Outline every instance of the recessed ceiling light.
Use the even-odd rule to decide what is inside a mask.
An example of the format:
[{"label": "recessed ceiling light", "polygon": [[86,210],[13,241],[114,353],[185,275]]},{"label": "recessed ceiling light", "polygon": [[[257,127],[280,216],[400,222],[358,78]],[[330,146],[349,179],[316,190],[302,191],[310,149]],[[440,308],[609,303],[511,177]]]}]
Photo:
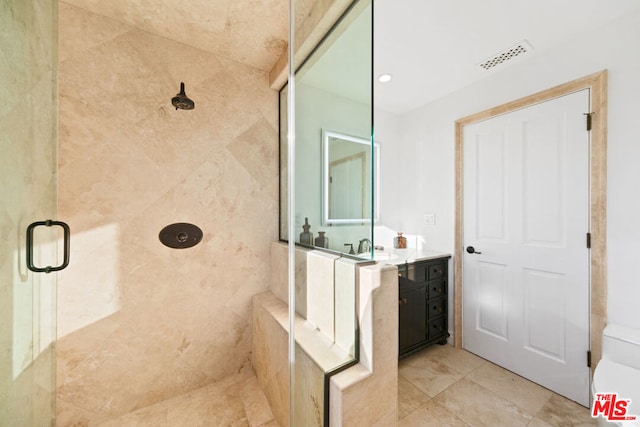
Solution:
[{"label": "recessed ceiling light", "polygon": [[392,75],[390,74],[381,74],[378,78],[379,82],[383,83],[387,83],[387,82],[391,81],[392,77]]}]

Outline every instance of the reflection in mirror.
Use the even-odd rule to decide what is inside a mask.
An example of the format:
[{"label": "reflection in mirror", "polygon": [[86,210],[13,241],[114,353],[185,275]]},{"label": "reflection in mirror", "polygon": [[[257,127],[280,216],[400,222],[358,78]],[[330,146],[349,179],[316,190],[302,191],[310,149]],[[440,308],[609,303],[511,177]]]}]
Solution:
[{"label": "reflection in mirror", "polygon": [[[372,180],[378,181],[379,174],[377,172],[373,177],[372,168],[378,171],[379,157],[378,143],[374,145],[374,162],[371,161],[372,157],[371,144],[369,140],[324,130],[322,134],[323,148],[322,182],[323,188],[323,224],[345,224],[370,223],[372,215]],[[378,191],[379,185],[374,181],[373,191],[375,202],[379,203]],[[373,210],[378,213],[378,208]]]}]

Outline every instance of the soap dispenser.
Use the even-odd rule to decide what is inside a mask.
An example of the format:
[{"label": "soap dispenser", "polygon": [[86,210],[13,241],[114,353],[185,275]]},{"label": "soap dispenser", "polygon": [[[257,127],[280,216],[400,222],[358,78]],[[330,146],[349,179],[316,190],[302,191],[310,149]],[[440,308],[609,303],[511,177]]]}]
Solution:
[{"label": "soap dispenser", "polygon": [[315,238],[315,246],[317,247],[328,248],[328,237],[325,236],[325,232],[323,231],[319,231],[318,233],[318,237]]},{"label": "soap dispenser", "polygon": [[300,235],[300,239],[299,239],[301,244],[306,245],[312,246],[313,244],[313,234],[308,230],[310,230],[310,226],[308,222],[308,218],[306,216],[305,218],[305,223],[302,227],[303,231]]}]

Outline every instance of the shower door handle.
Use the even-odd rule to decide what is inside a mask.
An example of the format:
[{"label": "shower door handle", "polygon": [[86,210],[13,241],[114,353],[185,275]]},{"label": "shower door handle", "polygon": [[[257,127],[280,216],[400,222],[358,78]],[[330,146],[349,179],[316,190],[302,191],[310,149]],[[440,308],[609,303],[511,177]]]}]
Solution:
[{"label": "shower door handle", "polygon": [[[44,221],[38,221],[31,224],[27,227],[26,250],[27,265],[28,269],[34,272],[43,272],[48,273],[62,270],[68,266],[70,253],[70,228],[66,223],[59,221],[48,220]],[[59,266],[36,267],[33,263],[33,251],[34,247],[33,240],[33,233],[35,228],[39,226],[45,226],[49,227],[53,225],[63,227],[64,235],[63,263]]]}]

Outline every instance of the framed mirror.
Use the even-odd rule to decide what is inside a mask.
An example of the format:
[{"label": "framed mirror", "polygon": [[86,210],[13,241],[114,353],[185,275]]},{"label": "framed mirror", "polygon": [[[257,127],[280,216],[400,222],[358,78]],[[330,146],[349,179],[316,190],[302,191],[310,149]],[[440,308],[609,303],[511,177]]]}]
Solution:
[{"label": "framed mirror", "polygon": [[[379,144],[374,142],[373,159],[370,140],[326,130],[322,130],[322,147],[323,151],[322,162],[322,192],[323,196],[322,207],[322,225],[370,223],[372,214],[372,206],[375,217],[379,209]],[[372,170],[372,166],[375,170],[375,178]]]}]

